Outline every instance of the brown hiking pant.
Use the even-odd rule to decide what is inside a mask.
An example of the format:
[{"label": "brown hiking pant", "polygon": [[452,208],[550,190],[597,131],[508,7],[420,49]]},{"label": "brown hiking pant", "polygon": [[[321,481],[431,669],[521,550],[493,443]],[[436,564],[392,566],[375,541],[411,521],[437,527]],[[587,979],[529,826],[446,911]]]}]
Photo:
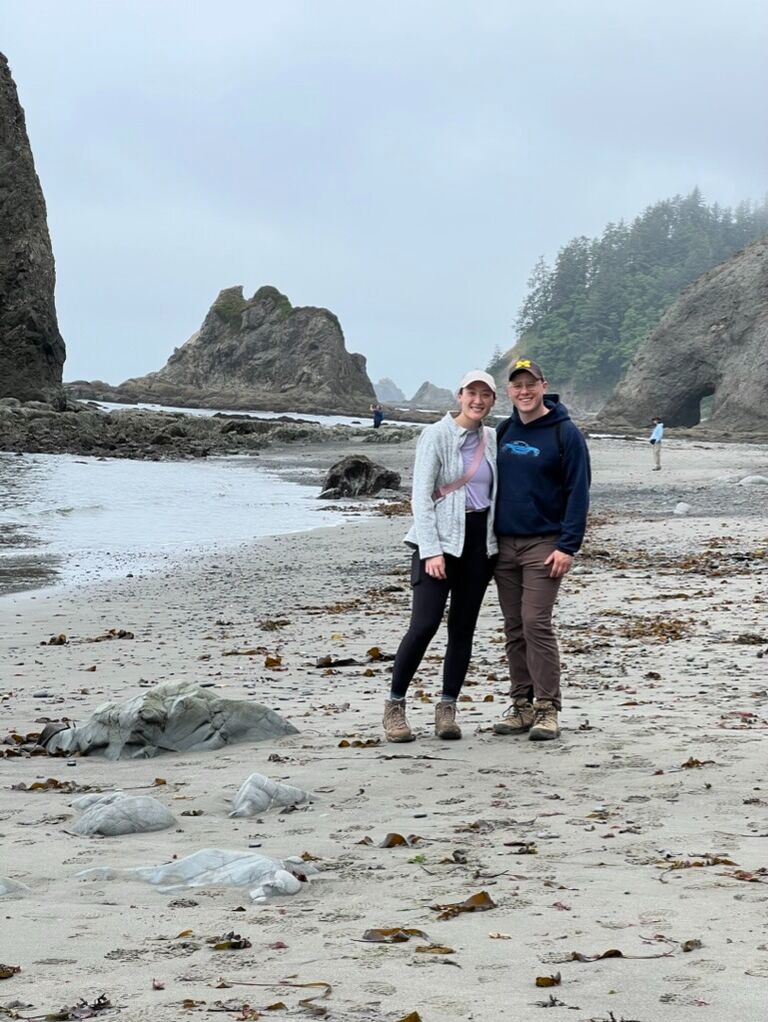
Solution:
[{"label": "brown hiking pant", "polygon": [[557,709],[561,709],[559,649],[552,625],[552,613],[562,579],[549,577],[550,566],[544,564],[545,560],[556,548],[559,535],[530,537],[498,537],[499,551],[495,572],[499,601],[505,622],[506,648],[511,683],[510,694],[512,698],[551,700]]}]

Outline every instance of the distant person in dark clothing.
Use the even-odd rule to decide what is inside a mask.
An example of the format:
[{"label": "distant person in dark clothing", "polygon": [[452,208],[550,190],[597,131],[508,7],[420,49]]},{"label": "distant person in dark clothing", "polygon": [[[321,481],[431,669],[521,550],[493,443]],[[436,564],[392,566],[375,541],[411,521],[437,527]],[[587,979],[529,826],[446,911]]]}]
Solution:
[{"label": "distant person in dark clothing", "polygon": [[652,449],[654,464],[653,471],[661,470],[661,451],[664,429],[662,421],[655,416],[651,421],[653,426],[653,430],[649,438]]},{"label": "distant person in dark clothing", "polygon": [[371,404],[371,411],[373,415],[373,428],[378,429],[382,424],[384,417],[384,412],[380,403]]},{"label": "distant person in dark clothing", "polygon": [[518,359],[510,368],[508,391],[514,413],[497,427],[498,484],[495,525],[500,551],[494,571],[505,627],[512,704],[494,727],[494,733],[505,735],[527,734],[531,740],[556,739],[559,735],[558,713],[561,708],[559,649],[552,625],[552,613],[563,576],[569,571],[582,542],[586,526],[591,476],[589,456],[584,437],[556,395],[547,395],[548,384],[539,365],[530,359]]}]

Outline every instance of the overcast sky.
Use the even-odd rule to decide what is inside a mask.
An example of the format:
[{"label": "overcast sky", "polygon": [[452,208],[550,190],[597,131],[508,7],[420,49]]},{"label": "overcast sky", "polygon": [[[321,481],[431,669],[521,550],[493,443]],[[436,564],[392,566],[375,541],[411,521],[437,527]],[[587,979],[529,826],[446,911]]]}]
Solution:
[{"label": "overcast sky", "polygon": [[364,353],[372,381],[389,375],[410,395],[423,380],[454,387],[465,369],[486,364],[495,346],[508,347],[529,271],[540,254],[550,259],[571,236],[599,234],[606,222],[632,218],[649,203],[700,186],[706,199],[730,205],[768,191],[768,7],[763,0],[529,0],[381,0],[65,0],[1,0],[0,41],[16,80],[47,205],[57,267],[57,309],[68,352],[64,379],[101,378],[113,383],[156,369],[197,329],[220,288],[243,283],[247,297],[263,284],[276,285],[296,305],[325,305],[339,316],[349,350]]}]

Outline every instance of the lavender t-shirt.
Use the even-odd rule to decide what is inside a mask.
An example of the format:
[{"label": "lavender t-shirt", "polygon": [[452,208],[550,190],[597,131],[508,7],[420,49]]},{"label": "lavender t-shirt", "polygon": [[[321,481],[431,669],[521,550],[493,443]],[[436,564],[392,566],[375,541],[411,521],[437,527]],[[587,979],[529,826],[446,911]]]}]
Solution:
[{"label": "lavender t-shirt", "polygon": [[[467,510],[483,510],[489,507],[491,502],[492,470],[484,455],[480,465],[465,488]],[[463,469],[465,473],[469,470],[480,441],[481,433],[480,428],[467,431],[461,450],[463,461]]]}]

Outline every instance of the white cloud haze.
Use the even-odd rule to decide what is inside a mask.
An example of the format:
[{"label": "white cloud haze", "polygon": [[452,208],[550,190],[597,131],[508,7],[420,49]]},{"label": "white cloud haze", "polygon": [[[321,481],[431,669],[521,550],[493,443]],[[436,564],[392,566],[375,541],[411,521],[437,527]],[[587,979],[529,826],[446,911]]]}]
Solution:
[{"label": "white cloud haze", "polygon": [[730,205],[767,191],[768,137],[764,129],[768,74],[768,8],[757,0],[694,0],[504,2],[285,0],[278,5],[247,0],[109,0],[6,0],[2,8],[0,42],[14,73],[46,199],[57,268],[57,309],[68,352],[64,379],[101,378],[113,383],[159,368],[199,325],[219,289],[242,283],[248,296],[263,284],[274,284],[296,305],[324,305],[339,315],[349,350],[364,353],[372,380],[389,375],[410,395],[425,378],[445,387],[515,339],[512,327],[530,269],[541,253],[550,259],[572,236],[597,234],[608,220],[630,219],[653,201],[700,186],[707,201]]}]

